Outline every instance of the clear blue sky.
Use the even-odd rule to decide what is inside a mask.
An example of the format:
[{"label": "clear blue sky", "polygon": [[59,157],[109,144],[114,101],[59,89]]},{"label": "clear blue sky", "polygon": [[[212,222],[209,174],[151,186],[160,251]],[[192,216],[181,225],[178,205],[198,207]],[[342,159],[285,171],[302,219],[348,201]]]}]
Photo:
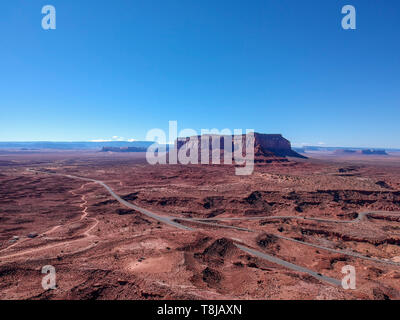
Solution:
[{"label": "clear blue sky", "polygon": [[[2,0],[0,6],[0,141],[46,140],[51,141],[78,141],[109,138],[116,136],[141,140],[151,128],[168,128],[168,120],[178,120],[179,129],[224,128],[248,128],[267,133],[281,133],[295,144],[324,144],[333,146],[400,147],[400,1],[396,0],[248,0],[115,0],[111,1],[91,0]],[[54,5],[57,11],[57,30],[45,31],[41,28],[41,7],[48,4]],[[341,7],[350,3],[357,8],[357,30],[342,30],[341,25]]]}]

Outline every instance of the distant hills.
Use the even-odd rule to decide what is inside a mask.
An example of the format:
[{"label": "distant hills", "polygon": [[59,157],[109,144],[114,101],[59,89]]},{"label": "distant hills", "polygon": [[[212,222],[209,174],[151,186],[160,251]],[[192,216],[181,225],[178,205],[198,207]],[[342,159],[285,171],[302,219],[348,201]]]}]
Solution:
[{"label": "distant hills", "polygon": [[388,148],[389,149],[377,148],[363,148],[333,147],[311,146],[306,146],[299,148],[292,148],[296,151],[303,154],[307,154],[309,152],[328,152],[337,154],[348,155],[354,154],[363,155],[388,155],[387,151],[388,152],[400,152],[400,149]]},{"label": "distant hills", "polygon": [[104,147],[125,148],[129,147],[140,148],[149,148],[147,147],[154,143],[150,141],[135,141],[131,142],[123,141],[116,141],[94,142],[48,142],[45,141],[41,142],[0,142],[0,149],[13,149],[24,150],[28,151],[33,150],[49,149],[54,150],[99,150]]},{"label": "distant hills", "polygon": [[384,150],[377,150],[371,149],[367,149],[365,150],[361,150],[361,154],[366,155],[388,155],[386,151]]},{"label": "distant hills", "polygon": [[144,147],[104,147],[100,150],[103,152],[146,152],[148,148]]}]

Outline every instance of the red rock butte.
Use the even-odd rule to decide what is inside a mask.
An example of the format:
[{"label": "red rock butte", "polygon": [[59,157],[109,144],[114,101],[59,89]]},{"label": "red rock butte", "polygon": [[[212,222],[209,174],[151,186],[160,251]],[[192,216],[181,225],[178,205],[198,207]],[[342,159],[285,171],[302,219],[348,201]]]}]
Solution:
[{"label": "red rock butte", "polygon": [[[290,141],[286,139],[280,134],[272,134],[254,133],[254,153],[256,162],[264,162],[266,159],[284,161],[282,158],[288,157],[307,158],[293,150],[292,150]],[[219,144],[216,148],[219,148],[219,152],[223,153],[225,136],[224,135],[206,134],[208,135],[198,136],[196,141],[199,141],[205,137],[209,137],[208,149],[211,151],[213,144],[215,148],[215,141],[219,142]],[[189,148],[193,146],[196,142],[190,141],[191,137],[184,138],[178,138],[175,145],[178,150],[185,145]],[[243,147],[247,145],[246,137],[243,133],[242,138]],[[203,147],[201,143],[199,143],[199,154],[206,145]],[[219,141],[214,138],[219,137]],[[232,142],[234,137],[232,136]]]}]

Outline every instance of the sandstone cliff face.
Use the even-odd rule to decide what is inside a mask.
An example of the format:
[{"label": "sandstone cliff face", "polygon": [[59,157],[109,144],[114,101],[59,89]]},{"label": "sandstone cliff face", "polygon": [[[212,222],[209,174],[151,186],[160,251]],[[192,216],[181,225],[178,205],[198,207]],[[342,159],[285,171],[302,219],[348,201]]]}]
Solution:
[{"label": "sandstone cliff face", "polygon": [[[291,149],[291,143],[280,134],[268,134],[254,133],[254,153],[255,157],[285,157],[289,156],[291,157],[306,158]],[[219,140],[219,147],[214,148],[218,152],[223,152],[224,146],[224,136],[208,135],[202,137],[207,137],[209,141],[209,150],[212,150],[213,138],[215,140]],[[195,147],[197,142],[191,141],[189,137],[185,138],[181,138],[176,141],[175,146],[178,150],[183,146],[186,145],[188,148]],[[249,144],[249,139],[246,139],[246,135],[242,135],[242,141],[245,151]],[[197,136],[198,147],[200,153],[203,147],[201,144],[201,136]],[[233,149],[233,143],[232,145],[232,151]]]},{"label": "sandstone cliff face", "polygon": [[306,158],[293,150],[292,150],[290,141],[286,139],[280,134],[266,134],[254,133],[255,141],[255,147],[260,149],[260,151],[265,153],[270,152],[276,156],[285,157],[289,156],[291,157]]},{"label": "sandstone cliff face", "polygon": [[263,147],[263,148],[273,150],[291,150],[291,143],[280,134],[266,134],[254,133],[255,139],[255,141]]}]

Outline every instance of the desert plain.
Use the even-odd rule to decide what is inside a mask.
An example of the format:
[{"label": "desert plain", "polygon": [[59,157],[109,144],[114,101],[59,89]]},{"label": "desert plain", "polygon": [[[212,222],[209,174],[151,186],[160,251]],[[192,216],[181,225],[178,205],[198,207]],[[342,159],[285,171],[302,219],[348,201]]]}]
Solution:
[{"label": "desert plain", "polygon": [[[253,175],[237,177],[233,165],[148,165],[144,153],[106,153],[91,151],[66,151],[10,152],[2,151],[0,157],[0,299],[380,299],[400,299],[400,157],[396,155],[381,157],[347,157],[313,154],[307,159],[289,158],[284,161],[268,161],[255,164]],[[56,269],[56,289],[46,290],[42,286],[42,268],[49,265]],[[343,266],[353,266],[356,273],[356,289],[343,289]]]}]

